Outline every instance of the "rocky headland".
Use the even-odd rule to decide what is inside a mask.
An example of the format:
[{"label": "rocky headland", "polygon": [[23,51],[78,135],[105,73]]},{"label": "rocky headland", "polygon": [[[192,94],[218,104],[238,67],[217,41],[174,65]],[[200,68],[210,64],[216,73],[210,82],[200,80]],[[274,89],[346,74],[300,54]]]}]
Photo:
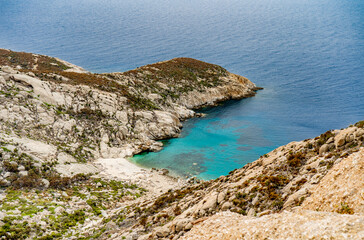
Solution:
[{"label": "rocky headland", "polygon": [[222,67],[188,58],[178,58],[145,66],[123,73],[94,74],[67,62],[46,56],[0,49],[0,239],[364,239],[364,122],[359,122],[345,129],[329,131],[313,139],[290,143],[262,156],[258,160],[215,180],[201,181],[192,178],[187,181],[169,176],[164,170],[147,170],[131,164],[125,158],[144,151],[159,151],[163,146],[158,140],[179,136],[182,126],[182,121],[199,115],[193,110],[206,106],[212,106],[222,101],[254,96],[258,88],[246,78],[230,73]]}]

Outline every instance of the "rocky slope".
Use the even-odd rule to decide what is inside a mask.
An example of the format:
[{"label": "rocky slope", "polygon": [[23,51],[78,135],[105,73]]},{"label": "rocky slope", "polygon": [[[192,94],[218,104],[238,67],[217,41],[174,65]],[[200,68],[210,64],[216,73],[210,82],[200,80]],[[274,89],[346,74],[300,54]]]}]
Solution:
[{"label": "rocky slope", "polygon": [[[140,239],[178,239],[188,233],[183,239],[283,239],[285,235],[291,239],[320,239],[329,237],[331,239],[363,239],[364,201],[364,122],[360,122],[346,129],[329,131],[316,138],[287,144],[266,154],[254,162],[232,172],[228,175],[208,182],[187,186],[183,188],[170,191],[162,195],[157,199],[140,205],[139,216],[133,213],[132,218],[137,223],[132,227],[147,234]],[[215,216],[216,213],[229,211]],[[116,239],[121,235],[115,234]],[[126,234],[123,229],[121,234]]]},{"label": "rocky slope", "polygon": [[[193,179],[186,182],[166,176],[164,171],[148,171],[126,164],[120,159],[106,159],[114,157],[130,156],[141,151],[158,150],[163,146],[155,140],[178,136],[181,128],[181,121],[197,115],[192,109],[212,105],[225,100],[253,96],[257,87],[247,79],[230,73],[218,66],[186,58],[180,58],[145,66],[123,73],[93,74],[61,60],[44,56],[0,49],[0,239],[249,239],[364,239],[364,122],[359,122],[345,129],[329,131],[313,139],[290,143],[262,156],[258,160],[215,180],[203,182]],[[133,169],[126,174],[145,181],[133,182],[119,177],[124,167]],[[153,190],[151,185],[164,185]]]},{"label": "rocky slope", "polygon": [[219,213],[209,218],[201,223],[180,239],[189,240],[196,240],[217,239],[222,240],[245,239],[364,239],[364,224],[362,216],[343,215],[334,213],[311,211],[303,211],[289,212],[287,211],[279,214],[272,214],[261,217],[248,217],[230,212],[225,212]]},{"label": "rocky slope", "polygon": [[78,67],[57,59],[34,54],[13,52],[8,50],[0,49],[0,110],[1,132],[5,132],[22,139],[26,138],[43,142],[48,144],[47,159],[62,161],[67,158],[83,161],[104,157],[130,156],[141,151],[152,150],[158,150],[163,146],[157,140],[179,136],[181,126],[181,120],[195,116],[193,109],[205,106],[209,106],[228,99],[236,99],[255,95],[256,86],[246,78],[230,73],[218,66],[187,58],[179,58],[164,62],[148,65],[125,73],[91,74]]},{"label": "rocky slope", "polygon": [[[153,198],[145,189],[123,182],[78,174],[70,179],[53,177],[48,189],[30,188],[8,188],[1,194],[0,221],[0,235],[5,239],[17,239],[25,237],[44,239],[214,239],[364,239],[364,120],[346,129],[329,131],[313,139],[290,143],[274,150],[240,169],[234,170],[229,175],[207,182],[197,183],[192,180],[185,187],[176,187]],[[10,153],[13,157],[17,156],[15,150],[2,147],[2,155]]]},{"label": "rocky slope", "polygon": [[[246,78],[228,72],[219,66],[187,58],[178,58],[141,67],[131,71],[120,73],[92,74],[79,67],[56,58],[35,54],[0,49],[0,196],[1,202],[0,223],[2,227],[0,234],[1,238],[19,239],[27,236],[77,238],[84,233],[89,234],[91,228],[94,236],[105,231],[105,216],[114,215],[122,210],[121,206],[152,198],[161,191],[183,185],[186,183],[165,175],[163,171],[145,171],[139,168],[127,169],[135,181],[121,182],[122,168],[127,162],[119,162],[120,158],[130,156],[143,151],[156,151],[162,149],[162,143],[157,140],[179,136],[183,120],[197,115],[192,109],[214,105],[222,101],[253,96],[258,88]],[[135,182],[148,189],[148,195],[142,189],[133,185]],[[59,221],[65,222],[66,226],[55,224]],[[22,197],[24,191],[31,191]],[[55,214],[54,207],[59,209]],[[114,167],[117,171],[109,171]],[[116,176],[110,177],[109,172]]]}]

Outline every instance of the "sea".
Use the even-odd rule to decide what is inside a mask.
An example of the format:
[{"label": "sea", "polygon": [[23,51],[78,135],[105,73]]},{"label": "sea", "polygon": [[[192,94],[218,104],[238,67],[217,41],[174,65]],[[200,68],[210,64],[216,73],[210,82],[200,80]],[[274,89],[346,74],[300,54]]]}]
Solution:
[{"label": "sea", "polygon": [[330,129],[339,129],[364,119],[364,1],[359,0],[163,0],[10,0],[0,0],[0,48],[44,54],[60,58],[97,73],[126,71],[144,65],[177,57],[189,57],[220,65],[229,71],[246,77],[263,89],[254,97],[236,101],[230,101],[217,107],[199,110],[208,115],[204,118],[186,120],[180,137],[163,141],[165,148],[158,153],[145,153],[134,157],[129,160],[148,168],[167,168],[173,174],[185,177],[195,176],[205,180],[219,177],[256,159],[281,145],[314,137]]}]

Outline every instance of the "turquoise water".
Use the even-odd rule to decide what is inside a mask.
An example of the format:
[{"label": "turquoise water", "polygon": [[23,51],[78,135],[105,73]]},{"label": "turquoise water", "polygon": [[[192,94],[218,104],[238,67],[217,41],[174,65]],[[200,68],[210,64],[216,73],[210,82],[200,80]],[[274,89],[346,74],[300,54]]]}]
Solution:
[{"label": "turquoise water", "polygon": [[274,147],[275,138],[280,134],[274,130],[269,134],[269,129],[262,129],[259,125],[263,123],[259,117],[249,113],[248,109],[243,110],[249,103],[252,99],[248,99],[241,101],[233,101],[221,106],[203,111],[207,116],[202,119],[192,119],[185,122],[183,131],[180,138],[172,139],[165,142],[165,149],[157,153],[150,153],[138,155],[133,158],[133,161],[144,166],[151,167],[166,168],[171,170],[178,175],[187,176],[197,176],[204,179],[208,179],[215,178],[256,159],[257,155],[266,153]]},{"label": "turquoise water", "polygon": [[291,141],[313,137],[329,129],[342,128],[364,118],[364,1],[328,0],[317,1],[311,0],[174,0],[111,0],[107,1],[93,0],[54,1],[36,0],[0,0],[0,47],[20,51],[34,52],[59,57],[95,72],[125,71],[146,64],[181,56],[195,58],[220,65],[235,73],[245,76],[265,89],[259,92],[256,97],[230,103],[215,109],[208,109],[206,118],[186,121],[181,138],[170,140],[163,151],[136,157],[135,161],[144,166],[153,167],[166,167],[178,174],[191,174],[207,179],[217,177],[254,160],[268,151]]}]

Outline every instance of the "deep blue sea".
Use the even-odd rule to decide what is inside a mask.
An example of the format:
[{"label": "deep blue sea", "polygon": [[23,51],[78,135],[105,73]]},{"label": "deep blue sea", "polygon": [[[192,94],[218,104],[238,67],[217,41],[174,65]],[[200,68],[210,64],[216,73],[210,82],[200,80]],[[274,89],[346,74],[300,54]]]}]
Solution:
[{"label": "deep blue sea", "polygon": [[0,48],[37,53],[58,57],[83,67],[92,72],[124,71],[143,65],[177,57],[190,57],[221,65],[231,72],[245,76],[264,89],[252,98],[231,102],[216,108],[203,110],[208,114],[206,118],[189,120],[185,123],[181,138],[169,140],[161,152],[134,157],[132,161],[147,167],[164,167],[179,175],[191,174],[206,179],[215,178],[256,159],[274,148],[292,141],[313,137],[330,129],[338,129],[364,119],[364,1],[360,0],[165,0],[26,0],[0,0]]}]

